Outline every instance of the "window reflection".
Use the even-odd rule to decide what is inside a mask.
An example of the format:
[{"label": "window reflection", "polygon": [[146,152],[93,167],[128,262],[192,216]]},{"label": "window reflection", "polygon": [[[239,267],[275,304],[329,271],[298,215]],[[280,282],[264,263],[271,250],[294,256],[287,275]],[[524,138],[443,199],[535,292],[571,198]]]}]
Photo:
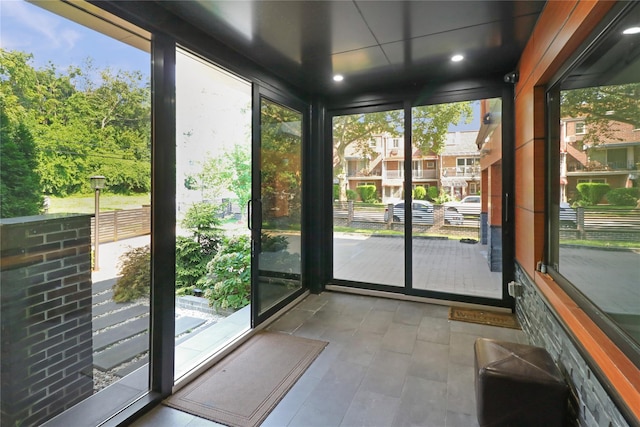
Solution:
[{"label": "window reflection", "polygon": [[[621,30],[613,33],[596,51],[592,58],[562,82],[560,96],[559,182],[559,207],[557,216],[559,244],[557,270],[618,325],[636,342],[640,343],[640,258],[637,250],[640,246],[640,64],[636,51],[634,60],[617,61],[616,57],[638,43],[640,35],[623,35]],[[603,69],[611,71],[601,75]]]}]

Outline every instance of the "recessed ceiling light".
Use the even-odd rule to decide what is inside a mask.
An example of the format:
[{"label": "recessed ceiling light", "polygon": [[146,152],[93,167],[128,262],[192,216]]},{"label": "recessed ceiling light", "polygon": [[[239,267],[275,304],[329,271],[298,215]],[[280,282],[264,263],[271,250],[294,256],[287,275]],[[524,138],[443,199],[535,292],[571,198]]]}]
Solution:
[{"label": "recessed ceiling light", "polygon": [[640,33],[640,26],[636,26],[625,29],[623,32],[623,34],[628,35],[632,34],[636,34]]},{"label": "recessed ceiling light", "polygon": [[343,75],[337,74],[333,76],[333,80],[337,82],[340,82],[344,80],[344,79]]},{"label": "recessed ceiling light", "polygon": [[451,61],[455,62],[459,62],[463,60],[464,58],[464,56],[460,54],[457,54],[451,57]]}]

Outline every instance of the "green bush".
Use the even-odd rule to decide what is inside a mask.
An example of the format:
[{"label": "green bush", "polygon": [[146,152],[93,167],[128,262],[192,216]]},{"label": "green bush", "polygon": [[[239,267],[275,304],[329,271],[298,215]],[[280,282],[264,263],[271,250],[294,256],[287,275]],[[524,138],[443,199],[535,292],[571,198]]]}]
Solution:
[{"label": "green bush", "polygon": [[437,199],[439,194],[439,191],[437,187],[435,186],[430,186],[427,191],[427,195],[429,200],[433,201]]},{"label": "green bush", "polygon": [[361,199],[365,203],[372,203],[377,202],[377,190],[375,185],[364,185],[356,187]]},{"label": "green bush", "polygon": [[338,200],[340,195],[339,186],[339,184],[333,184],[333,200]]},{"label": "green bush", "polygon": [[113,299],[117,302],[128,302],[149,294],[150,286],[150,270],[151,266],[150,245],[131,249],[125,253],[120,258],[120,274],[121,276],[113,287]]},{"label": "green bush", "polygon": [[618,206],[636,206],[637,202],[640,197],[640,188],[636,187],[634,188],[617,188],[610,191],[606,194],[606,198],[610,204]]},{"label": "green bush", "polygon": [[415,187],[412,193],[412,195],[413,199],[418,200],[425,200],[427,195],[427,193],[426,189],[422,186],[418,186],[416,187]]},{"label": "green bush", "polygon": [[214,252],[204,251],[202,246],[191,237],[178,236],[176,239],[176,288],[192,287],[196,285],[199,279],[203,277],[207,272],[207,265],[216,253]]},{"label": "green bush", "polygon": [[358,197],[358,193],[356,191],[349,189],[346,190],[347,200],[351,201],[355,201]]},{"label": "green bush", "polygon": [[218,227],[220,223],[218,216],[219,206],[204,202],[193,204],[186,213],[181,225],[192,233],[192,237],[178,236],[176,240],[176,285],[178,289],[196,286],[197,282],[207,274],[207,265],[218,251],[223,237],[222,232]]},{"label": "green bush", "polygon": [[610,191],[610,185],[602,183],[581,183],[577,185],[577,190],[580,195],[580,199],[585,202],[589,205],[594,205],[598,204],[605,194]]},{"label": "green bush", "polygon": [[267,233],[263,232],[261,235],[261,250],[264,252],[275,252],[288,249],[289,242],[286,236],[278,235],[280,236],[273,236]]},{"label": "green bush", "polygon": [[224,240],[219,251],[207,265],[208,274],[199,284],[204,290],[204,294],[213,306],[220,308],[240,309],[250,303],[251,280],[250,267],[251,258],[250,251],[250,240],[248,236],[236,236]]}]

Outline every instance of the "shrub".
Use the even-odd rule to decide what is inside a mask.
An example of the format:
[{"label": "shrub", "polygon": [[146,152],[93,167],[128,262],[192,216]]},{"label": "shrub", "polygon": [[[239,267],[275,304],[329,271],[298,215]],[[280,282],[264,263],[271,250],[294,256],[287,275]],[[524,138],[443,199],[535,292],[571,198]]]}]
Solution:
[{"label": "shrub", "polygon": [[426,189],[422,186],[418,186],[414,188],[412,197],[416,200],[425,200],[427,195],[427,193]]},{"label": "shrub", "polygon": [[251,280],[250,267],[251,258],[250,251],[250,240],[248,236],[237,236],[224,240],[219,251],[207,265],[208,274],[199,284],[205,291],[205,295],[213,306],[220,308],[240,309],[250,303]]},{"label": "shrub", "polygon": [[286,236],[278,235],[280,236],[273,236],[267,233],[262,232],[261,237],[261,250],[264,252],[275,252],[288,249],[289,242]]},{"label": "shrub", "polygon": [[339,186],[339,184],[333,184],[333,200],[338,200],[340,195]]},{"label": "shrub", "polygon": [[355,201],[358,197],[358,193],[356,191],[349,189],[346,190],[347,200],[351,201]]},{"label": "shrub", "polygon": [[186,213],[181,225],[186,228],[192,233],[192,237],[179,236],[176,240],[176,285],[178,289],[186,287],[194,287],[200,279],[207,274],[207,265],[217,252],[222,240],[222,232],[218,227],[219,223],[218,214],[221,207],[205,202],[193,204]]},{"label": "shrub", "polygon": [[356,187],[362,201],[366,203],[372,203],[377,202],[377,190],[375,185],[364,185]]},{"label": "shrub", "polygon": [[222,239],[222,234],[219,228],[220,222],[218,216],[221,210],[220,206],[205,202],[200,202],[192,205],[187,211],[184,218],[181,223],[183,227],[191,231],[195,239],[202,247],[202,252],[206,254],[214,254]]},{"label": "shrub", "polygon": [[610,191],[606,194],[606,198],[610,204],[618,206],[636,206],[637,202],[640,197],[640,188],[636,187],[637,188],[617,188]]},{"label": "shrub", "polygon": [[179,288],[188,287],[196,285],[199,279],[203,277],[207,272],[207,265],[216,253],[203,251],[203,247],[191,237],[178,236],[176,240],[176,286]]},{"label": "shrub", "polygon": [[150,270],[151,266],[150,245],[131,249],[125,253],[120,258],[120,274],[121,276],[113,287],[113,299],[117,302],[125,302],[134,300],[143,296],[149,295],[150,285]]},{"label": "shrub", "polygon": [[427,195],[429,200],[433,201],[437,198],[439,194],[439,190],[438,189],[436,186],[430,186],[427,191]]},{"label": "shrub", "polygon": [[581,183],[577,185],[577,191],[579,192],[581,199],[585,202],[590,205],[595,205],[600,202],[600,201],[606,193],[610,191],[610,185],[601,183]]}]

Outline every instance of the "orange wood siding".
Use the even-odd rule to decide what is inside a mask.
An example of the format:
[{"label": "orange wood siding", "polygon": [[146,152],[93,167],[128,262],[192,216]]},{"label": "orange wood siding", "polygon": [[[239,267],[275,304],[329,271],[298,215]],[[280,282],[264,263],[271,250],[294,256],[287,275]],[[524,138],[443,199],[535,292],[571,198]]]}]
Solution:
[{"label": "orange wood siding", "polygon": [[640,371],[559,287],[549,276],[535,272],[535,264],[542,256],[545,229],[544,218],[544,208],[545,92],[545,86],[567,59],[580,45],[616,2],[567,0],[563,1],[548,1],[521,58],[519,66],[520,78],[516,86],[515,113],[515,173],[516,197],[515,202],[516,232],[516,260],[534,281],[559,317],[596,362],[614,389],[640,421]]}]

